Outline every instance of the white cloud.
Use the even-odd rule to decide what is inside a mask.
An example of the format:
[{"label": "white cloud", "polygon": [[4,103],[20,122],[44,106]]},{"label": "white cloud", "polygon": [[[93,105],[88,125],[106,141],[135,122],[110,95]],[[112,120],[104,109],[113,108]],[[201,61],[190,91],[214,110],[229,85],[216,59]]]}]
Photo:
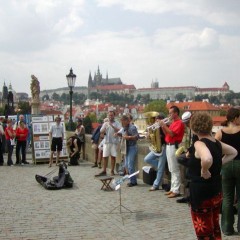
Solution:
[{"label": "white cloud", "polygon": [[[134,1],[114,0],[98,1],[99,7],[91,1],[49,0],[18,0],[12,1],[10,0],[0,7],[0,78],[2,83],[4,79],[8,85],[11,81],[14,90],[30,92],[31,74],[38,76],[41,90],[67,86],[66,77],[71,67],[77,76],[76,86],[86,86],[90,69],[93,75],[99,65],[104,77],[108,71],[109,77],[120,77],[125,84],[134,84],[137,88],[150,86],[152,79],[158,78],[160,86],[181,86],[220,87],[226,80],[234,91],[240,91],[238,80],[240,73],[240,55],[240,37],[238,32],[234,32],[235,28],[231,23],[239,9],[233,9],[222,1],[183,1],[164,0]],[[146,16],[151,20],[153,15],[158,24],[146,25]],[[184,19],[183,23],[175,22],[172,12]],[[231,19],[221,21],[221,17],[225,14],[231,14]],[[230,23],[227,28],[217,26]],[[239,25],[238,16],[234,25]],[[207,23],[204,19],[210,19]],[[210,21],[216,24],[212,25]],[[141,18],[143,14],[145,18]]]},{"label": "white cloud", "polygon": [[[177,15],[186,15],[199,17],[213,24],[222,26],[233,25],[240,26],[240,2],[233,0],[228,0],[226,3],[226,0],[196,0],[192,1],[188,0],[148,0],[147,2],[143,0],[97,0],[99,6],[106,7],[111,7],[115,5],[121,5],[124,9],[132,11],[146,13],[150,14],[173,13]],[[228,5],[228,7],[225,6]]]}]

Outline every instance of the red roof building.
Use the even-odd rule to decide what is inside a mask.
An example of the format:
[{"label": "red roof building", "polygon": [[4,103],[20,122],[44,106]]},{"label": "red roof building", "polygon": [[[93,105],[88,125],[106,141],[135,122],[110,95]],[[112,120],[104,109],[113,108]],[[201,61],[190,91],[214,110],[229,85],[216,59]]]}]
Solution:
[{"label": "red roof building", "polygon": [[204,102],[171,102],[167,104],[167,108],[169,109],[170,107],[174,105],[178,107],[181,111],[186,112],[184,111],[189,111],[193,113],[196,112],[207,112],[212,116],[219,116],[220,114],[220,108],[215,106],[212,104],[206,101],[202,101]]}]

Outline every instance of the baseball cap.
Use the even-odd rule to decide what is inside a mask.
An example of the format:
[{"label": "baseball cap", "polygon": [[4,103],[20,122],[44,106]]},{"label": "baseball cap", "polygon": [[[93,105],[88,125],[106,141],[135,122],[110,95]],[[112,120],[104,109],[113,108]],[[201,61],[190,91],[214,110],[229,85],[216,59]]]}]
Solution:
[{"label": "baseball cap", "polygon": [[183,113],[181,119],[182,117],[182,122],[185,123],[189,121],[192,115],[191,112],[188,111]]}]

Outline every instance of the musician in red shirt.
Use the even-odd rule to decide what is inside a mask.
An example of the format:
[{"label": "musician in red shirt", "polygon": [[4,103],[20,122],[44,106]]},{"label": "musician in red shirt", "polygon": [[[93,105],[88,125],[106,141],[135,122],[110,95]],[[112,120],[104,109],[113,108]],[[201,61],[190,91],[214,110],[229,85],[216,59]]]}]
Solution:
[{"label": "musician in red shirt", "polygon": [[22,165],[26,164],[30,164],[26,161],[26,147],[28,134],[29,130],[28,129],[23,121],[20,121],[19,125],[16,130],[16,137],[17,141],[16,150],[16,164],[19,164],[20,162],[20,151],[21,149],[22,157]]},{"label": "musician in red shirt", "polygon": [[179,196],[180,190],[180,179],[181,181],[180,174],[180,170],[179,165],[176,158],[175,153],[178,148],[178,146],[182,141],[184,133],[184,124],[179,116],[180,112],[178,107],[176,106],[172,106],[169,110],[169,116],[172,121],[172,122],[169,127],[163,122],[165,121],[160,121],[160,125],[165,135],[166,148],[166,152],[169,171],[171,172],[171,187],[170,191],[165,194],[170,198],[174,198],[178,196]]}]

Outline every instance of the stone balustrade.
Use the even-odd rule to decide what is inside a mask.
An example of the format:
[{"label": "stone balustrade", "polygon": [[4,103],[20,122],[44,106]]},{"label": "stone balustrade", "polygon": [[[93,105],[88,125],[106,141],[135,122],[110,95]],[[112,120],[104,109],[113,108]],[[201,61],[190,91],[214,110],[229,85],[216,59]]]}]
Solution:
[{"label": "stone balustrade", "polygon": [[[144,139],[142,140],[138,140],[138,152],[136,162],[136,170],[140,170],[140,174],[139,172],[138,178],[142,179],[143,177],[142,167],[147,165],[143,160],[145,156],[149,153],[149,142],[148,144],[147,140]],[[91,146],[92,146],[91,141],[91,135],[87,135],[86,133],[86,138],[85,151],[86,157],[85,155],[86,160],[90,162],[94,162],[94,151]],[[168,171],[167,170],[164,176],[164,183],[169,183],[170,175]],[[184,179],[185,174],[184,167],[180,166],[181,170],[181,174],[182,182],[184,182],[185,177]],[[120,150],[116,160],[116,163],[120,163],[122,159],[120,152]],[[184,193],[184,184],[182,184],[181,187],[180,192],[183,193]],[[110,160],[109,163],[110,165]]]}]

